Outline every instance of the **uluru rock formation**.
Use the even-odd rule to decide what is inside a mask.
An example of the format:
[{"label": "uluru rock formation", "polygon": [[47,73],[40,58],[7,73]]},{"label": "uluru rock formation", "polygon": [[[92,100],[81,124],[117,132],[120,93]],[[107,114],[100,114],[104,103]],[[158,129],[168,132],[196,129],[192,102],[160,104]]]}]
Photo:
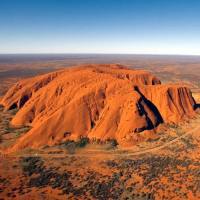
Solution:
[{"label": "uluru rock formation", "polygon": [[161,81],[153,75],[146,71],[129,69],[120,65],[111,64],[109,65],[86,65],[77,67],[73,67],[39,76],[22,80],[15,84],[6,94],[0,102],[7,110],[15,108],[20,109],[10,123],[14,126],[19,126],[28,125],[32,127],[30,131],[21,137],[13,147],[13,150],[21,149],[27,147],[37,148],[46,145],[53,145],[69,139],[76,139],[82,136],[86,136],[90,138],[97,138],[103,140],[110,138],[115,138],[120,144],[132,142],[133,138],[141,132],[152,130],[162,122],[171,122],[178,123],[181,119],[194,115],[195,102],[189,89],[178,85],[161,85]]}]

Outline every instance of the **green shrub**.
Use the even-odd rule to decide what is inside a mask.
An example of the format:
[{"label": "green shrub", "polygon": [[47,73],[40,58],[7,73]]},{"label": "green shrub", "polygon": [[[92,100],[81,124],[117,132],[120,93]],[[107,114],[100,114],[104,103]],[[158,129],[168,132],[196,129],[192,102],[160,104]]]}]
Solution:
[{"label": "green shrub", "polygon": [[82,148],[86,146],[90,141],[89,142],[89,138],[85,137],[81,137],[78,141],[70,140],[68,140],[62,143],[61,145],[66,149],[67,149],[67,152],[71,154],[74,154],[77,148]]},{"label": "green shrub", "polygon": [[81,137],[76,143],[76,146],[81,148],[87,146],[85,145],[89,144],[90,141],[89,138],[85,137]]}]

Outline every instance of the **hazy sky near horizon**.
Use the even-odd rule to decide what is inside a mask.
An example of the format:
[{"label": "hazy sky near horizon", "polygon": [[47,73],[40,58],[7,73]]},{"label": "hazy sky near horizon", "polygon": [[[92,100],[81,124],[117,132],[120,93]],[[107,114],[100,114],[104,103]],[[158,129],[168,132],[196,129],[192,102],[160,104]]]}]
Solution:
[{"label": "hazy sky near horizon", "polygon": [[200,55],[200,0],[0,0],[0,53],[136,53],[143,54],[147,53],[152,54],[189,54]]}]

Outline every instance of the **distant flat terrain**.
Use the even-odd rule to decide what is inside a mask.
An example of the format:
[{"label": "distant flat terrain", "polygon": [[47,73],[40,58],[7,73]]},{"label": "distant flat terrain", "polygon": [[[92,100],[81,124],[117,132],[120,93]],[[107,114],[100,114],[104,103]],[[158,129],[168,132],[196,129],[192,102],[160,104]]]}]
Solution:
[{"label": "distant flat terrain", "polygon": [[160,81],[169,82],[173,82],[178,81],[187,83],[192,89],[198,89],[200,86],[200,56],[185,56],[143,55],[131,55],[109,54],[43,54],[16,54],[6,55],[0,54],[0,83],[1,81],[0,95],[4,94],[6,89],[6,84],[8,84],[8,78],[10,83],[14,83],[17,79],[34,76],[39,74],[43,74],[57,69],[63,68],[74,65],[93,63],[118,63],[139,69],[146,69],[152,72],[162,80]]}]

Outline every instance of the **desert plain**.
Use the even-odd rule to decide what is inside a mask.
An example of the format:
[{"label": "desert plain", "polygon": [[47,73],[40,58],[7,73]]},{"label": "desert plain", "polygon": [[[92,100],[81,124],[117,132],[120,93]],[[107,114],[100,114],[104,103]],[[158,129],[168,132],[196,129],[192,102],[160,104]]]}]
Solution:
[{"label": "desert plain", "polygon": [[164,56],[142,55],[66,55],[14,55],[0,56],[0,154],[0,199],[122,199],[148,200],[155,199],[200,199],[200,56]]}]

